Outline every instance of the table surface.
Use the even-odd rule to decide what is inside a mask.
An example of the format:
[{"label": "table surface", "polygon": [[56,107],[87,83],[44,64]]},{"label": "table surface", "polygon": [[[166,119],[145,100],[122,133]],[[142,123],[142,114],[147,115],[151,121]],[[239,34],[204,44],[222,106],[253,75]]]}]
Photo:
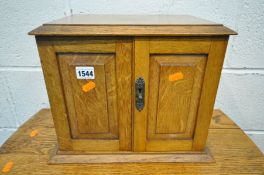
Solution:
[{"label": "table surface", "polygon": [[53,150],[56,145],[56,137],[54,127],[52,120],[50,109],[42,109],[23,125],[4,143],[0,149],[0,166],[1,170],[9,162],[13,162],[13,167],[6,173],[0,172],[4,174],[23,174],[27,175],[34,174],[49,175],[70,174],[74,175],[79,174],[90,174],[88,175],[97,174],[131,174],[135,175],[142,174],[182,174],[186,175],[205,174],[264,174],[264,157],[262,153],[243,131],[222,112],[219,110],[215,110],[212,119],[209,131],[207,146],[216,161],[213,163],[129,163],[95,164],[71,164],[49,165],[47,164],[50,152]]}]

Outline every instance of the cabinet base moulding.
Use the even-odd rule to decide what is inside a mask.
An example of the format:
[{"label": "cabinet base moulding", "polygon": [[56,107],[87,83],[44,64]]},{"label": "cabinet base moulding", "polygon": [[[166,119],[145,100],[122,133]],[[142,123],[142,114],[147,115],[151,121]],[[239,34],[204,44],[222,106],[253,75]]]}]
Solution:
[{"label": "cabinet base moulding", "polygon": [[49,162],[49,164],[73,164],[106,163],[160,163],[170,163],[168,162],[174,163],[172,162],[185,163],[189,162],[192,163],[200,163],[204,162],[207,163],[211,163],[215,162],[213,158],[208,149],[207,149],[203,152],[191,152],[185,153],[187,152],[175,153],[164,153],[159,152],[159,153],[150,152],[138,153],[134,152],[116,153],[101,153],[79,154],[71,154],[68,152],[55,152],[57,153],[51,155]]}]

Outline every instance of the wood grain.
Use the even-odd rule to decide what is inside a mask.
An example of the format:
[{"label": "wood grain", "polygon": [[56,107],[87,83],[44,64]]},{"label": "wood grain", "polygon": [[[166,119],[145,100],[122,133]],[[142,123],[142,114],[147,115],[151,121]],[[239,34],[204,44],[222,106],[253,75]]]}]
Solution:
[{"label": "wood grain", "polygon": [[[139,37],[135,38],[134,45],[134,58],[135,64],[134,69],[135,67],[134,74],[134,83],[140,77],[144,79],[145,85],[145,97],[148,97],[148,90],[149,82],[148,84],[149,72],[149,46],[148,39]],[[146,129],[147,131],[147,126],[148,104],[148,98],[144,98],[144,106],[143,110],[139,111],[135,108],[134,109],[134,122],[133,143],[133,151],[140,152],[145,151],[146,149],[146,142],[145,144],[147,137]],[[135,96],[135,91],[134,89],[133,96]]]},{"label": "wood grain", "polygon": [[59,146],[61,150],[72,150],[70,126],[67,116],[67,111],[63,95],[63,88],[58,67],[57,56],[53,46],[50,42],[51,41],[40,40],[42,39],[37,37],[36,39],[38,47],[39,54],[43,71],[46,86],[52,113],[57,135],[58,135],[58,140]]},{"label": "wood grain", "polygon": [[183,151],[187,151],[191,150],[192,146],[192,140],[190,139],[177,139],[179,140],[173,139],[149,139],[146,143],[146,150],[149,152],[168,152]]},{"label": "wood grain", "polygon": [[209,153],[186,153],[156,154],[151,153],[149,154],[144,154],[135,153],[131,154],[101,154],[93,155],[95,154],[83,155],[56,155],[50,158],[49,164],[62,164],[60,163],[67,164],[87,164],[102,163],[100,164],[109,163],[151,163],[155,162],[162,163],[172,163],[179,162],[177,163],[193,162],[191,163],[197,162],[210,163],[214,162],[214,160]]},{"label": "wood grain", "polygon": [[118,109],[119,123],[120,127],[119,129],[120,151],[131,151],[132,149],[132,103],[133,105],[132,98],[132,74],[133,46],[132,40],[121,40],[116,42],[116,70],[117,84],[118,98],[117,96],[118,101],[117,106],[118,104]]},{"label": "wood grain", "polygon": [[[150,57],[151,62],[150,73],[150,85],[151,83],[149,102],[148,139],[191,139],[193,134],[196,117],[196,113],[198,106],[205,64],[206,64],[206,55],[154,55]],[[183,79],[171,82],[169,79],[170,74],[178,73],[178,72],[182,73]],[[156,69],[152,67],[154,65]]]},{"label": "wood grain", "polygon": [[150,40],[150,48],[149,50],[150,54],[161,54],[159,53],[167,54],[171,54],[175,53],[180,54],[187,54],[185,53],[192,54],[206,54],[209,52],[211,44],[211,38],[203,37],[194,37],[188,36],[190,37],[176,37],[178,38],[172,37],[151,37]]},{"label": "wood grain", "polygon": [[[208,140],[207,144],[209,149],[215,160],[215,163],[131,163],[91,164],[73,164],[69,165],[65,164],[57,165],[49,165],[48,163],[50,150],[53,150],[57,142],[51,114],[50,110],[44,108],[24,124],[4,143],[0,149],[0,165],[1,169],[8,161],[14,161],[14,166],[8,174],[13,175],[27,174],[30,175],[40,175],[51,174],[60,175],[64,174],[75,175],[76,173],[81,174],[97,175],[102,174],[131,174],[135,175],[152,174],[156,175],[163,174],[173,175],[178,174],[200,175],[203,174],[224,174],[228,175],[239,174],[247,174],[249,175],[256,174],[260,175],[264,173],[264,156],[256,146],[242,130],[223,113],[218,110],[214,112],[210,126]],[[34,129],[39,129],[39,134],[34,139],[30,138],[28,134]]]},{"label": "wood grain", "polygon": [[[147,112],[145,111],[140,112],[136,111],[138,116],[135,115],[135,118],[139,118],[141,127],[141,142],[145,141],[145,151],[164,151],[167,147],[167,151],[190,150],[202,151],[202,149],[196,149],[192,148],[192,143],[194,140],[195,132],[197,132],[197,112],[202,107],[200,103],[202,99],[201,93],[207,94],[206,90],[202,89],[204,81],[204,76],[207,64],[207,55],[210,54],[211,42],[212,38],[193,37],[180,37],[162,38],[142,37],[140,41],[141,45],[135,44],[135,53],[140,53],[140,54],[135,54],[135,60],[139,60],[140,65],[135,64],[135,76],[138,69],[141,74],[145,75],[146,89],[148,93]],[[185,77],[185,79],[173,83],[169,81],[169,75],[180,71]],[[207,120],[201,120],[198,122],[207,122],[211,118],[206,114]],[[223,55],[218,56],[214,59],[223,59]],[[219,76],[220,72],[215,71],[214,76]],[[142,137],[143,132],[148,132],[145,140],[145,133]],[[206,142],[206,137],[202,137],[203,141]],[[212,108],[214,104],[210,103],[210,108]],[[204,126],[209,126],[209,123],[205,123]],[[149,65],[146,67],[142,68],[142,65]],[[202,47],[197,47],[200,42]],[[198,128],[199,130],[203,130],[205,128]],[[214,66],[210,65],[213,70]],[[144,122],[147,126],[143,126]],[[206,148],[204,144],[202,148]],[[215,40],[218,38],[213,38]],[[144,56],[139,55],[143,54]]]},{"label": "wood grain", "polygon": [[117,36],[183,36],[190,35],[194,36],[233,35],[237,33],[221,24],[219,24],[209,21],[192,16],[184,15],[72,15],[67,17],[66,17],[43,25],[30,32],[31,35],[54,36]]},{"label": "wood grain", "polygon": [[[66,99],[67,108],[69,112],[69,118],[71,122],[71,129],[74,138],[118,138],[118,130],[117,99],[115,68],[114,54],[73,54],[69,53],[67,54],[58,54],[58,58],[61,76],[64,86],[64,92]],[[94,66],[96,79],[92,80],[80,80],[76,78],[75,66]],[[89,81],[94,82],[96,87],[92,90],[88,92],[83,92],[82,87]]]},{"label": "wood grain", "polygon": [[237,33],[224,26],[187,26],[189,27],[183,26],[100,26],[96,25],[92,26],[71,26],[59,25],[57,26],[45,25],[37,28],[29,33],[30,35],[43,36],[217,36],[236,35]]},{"label": "wood grain", "polygon": [[239,129],[239,126],[238,126],[223,113],[223,112],[219,110],[215,110],[214,109],[213,114],[209,128],[217,129],[218,128],[235,129]]},{"label": "wood grain", "polygon": [[226,49],[228,40],[228,37],[224,37],[222,38],[216,38],[212,40],[212,43],[210,51],[208,55],[207,64],[205,69],[204,82],[202,88],[202,90],[198,113],[196,126],[194,138],[193,149],[194,150],[200,151],[204,149],[208,132],[209,123],[210,123],[217,91],[218,86],[225,54]]},{"label": "wood grain", "polygon": [[[59,150],[62,151],[118,151],[131,150],[132,145],[131,114],[131,83],[132,73],[131,69],[132,51],[132,41],[127,38],[107,38],[86,37],[82,38],[76,37],[69,37],[65,38],[55,37],[37,37],[37,41],[39,45],[40,53],[43,66],[43,71],[47,78],[47,89],[51,95],[49,96],[54,113],[53,115],[59,140]],[[96,75],[95,83],[96,87],[88,93],[82,92],[82,86],[88,81],[76,79],[75,70],[75,66],[94,66]],[[124,103],[128,105],[124,108]]]}]

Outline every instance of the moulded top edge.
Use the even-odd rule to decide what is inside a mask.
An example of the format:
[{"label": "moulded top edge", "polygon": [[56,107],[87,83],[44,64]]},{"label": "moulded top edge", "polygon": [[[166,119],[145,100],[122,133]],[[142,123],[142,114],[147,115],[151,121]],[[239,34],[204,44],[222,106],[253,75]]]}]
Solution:
[{"label": "moulded top edge", "polygon": [[71,26],[67,26],[47,25],[43,25],[30,32],[29,31],[29,35],[44,36],[213,36],[232,35],[236,35],[236,32],[224,26],[128,26]]},{"label": "moulded top edge", "polygon": [[230,35],[234,35],[238,33],[222,25],[206,20],[192,16],[186,15],[72,15],[42,25],[29,33],[31,35],[54,36],[199,36]]}]

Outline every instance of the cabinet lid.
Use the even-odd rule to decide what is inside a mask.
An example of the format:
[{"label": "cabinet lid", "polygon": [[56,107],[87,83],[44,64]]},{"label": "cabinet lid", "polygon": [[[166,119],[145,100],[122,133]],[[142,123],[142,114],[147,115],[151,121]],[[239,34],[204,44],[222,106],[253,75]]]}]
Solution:
[{"label": "cabinet lid", "polygon": [[230,35],[234,35],[238,33],[220,24],[192,16],[186,15],[72,15],[47,23],[46,23],[30,32],[29,33],[30,35],[45,36],[207,36]]}]

